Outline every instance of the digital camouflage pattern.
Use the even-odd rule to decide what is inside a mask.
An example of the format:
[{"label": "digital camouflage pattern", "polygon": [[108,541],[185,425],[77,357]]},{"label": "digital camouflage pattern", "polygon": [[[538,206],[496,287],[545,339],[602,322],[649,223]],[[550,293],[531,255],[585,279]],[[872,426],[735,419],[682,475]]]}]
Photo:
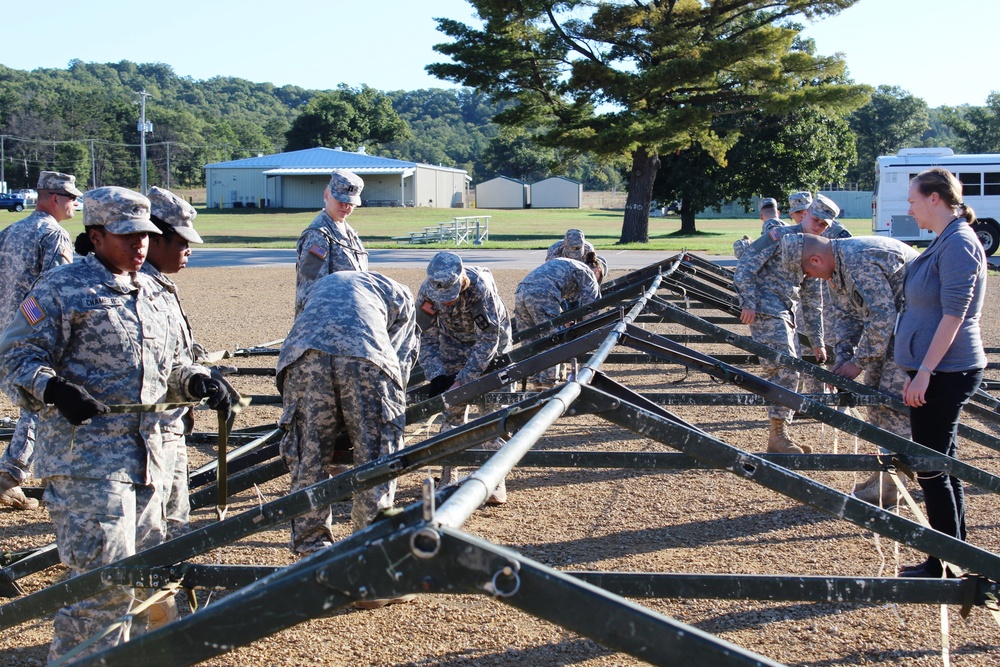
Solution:
[{"label": "digital camouflage pattern", "polygon": [[800,211],[806,210],[813,201],[811,193],[806,191],[792,193],[788,198],[789,206],[789,212],[794,213]]},{"label": "digital camouflage pattern", "polygon": [[378,367],[401,388],[406,388],[410,371],[418,356],[419,340],[415,323],[413,297],[408,287],[378,273],[340,272],[325,277],[316,283],[305,307],[283,343],[276,367],[277,387],[282,390],[284,369],[309,350],[317,350],[330,355],[365,359]]},{"label": "digital camouflage pattern", "polygon": [[167,190],[154,186],[150,188],[147,196],[151,205],[151,215],[172,227],[174,232],[190,243],[202,244],[203,240],[194,228],[193,223],[197,213],[193,206],[175,194]]},{"label": "digital camouflage pattern", "polygon": [[436,304],[453,302],[460,293],[465,275],[463,263],[460,256],[451,252],[439,252],[429,262],[426,270],[427,276],[424,285],[427,297]]},{"label": "digital camouflage pattern", "polygon": [[[109,405],[194,400],[185,390],[192,375],[207,370],[183,363],[180,338],[169,317],[163,293],[149,277],[140,273],[115,276],[92,254],[77,263],[52,269],[38,280],[0,341],[0,367],[6,392],[23,407],[39,412],[35,467],[38,475],[49,481],[45,497],[53,518],[61,559],[71,572],[77,573],[136,552],[137,540],[162,540],[162,502],[159,496],[167,473],[158,414],[152,413],[103,414],[80,426],[72,426],[53,406],[43,404],[47,382],[56,375],[81,386],[97,399]],[[131,596],[120,589],[108,593],[94,610],[92,601],[71,605],[59,612],[49,657],[55,657],[129,610]]]},{"label": "digital camouflage pattern", "polygon": [[323,209],[299,237],[297,244],[296,284],[295,317],[299,315],[314,283],[324,276],[341,271],[368,271],[368,254],[356,231],[347,223],[337,223]]},{"label": "digital camouflage pattern", "polygon": [[[161,515],[162,503],[155,485],[142,486],[107,480],[56,476],[48,479],[44,497],[56,538],[61,560],[73,577],[114,562],[161,543],[163,539]],[[57,611],[54,618],[53,639],[49,649],[48,661],[53,661],[123,617],[132,605],[133,597],[144,599],[146,589],[134,589],[130,587],[111,587],[103,592]],[[118,645],[143,630],[139,625],[144,622],[126,618],[125,622],[111,633],[80,653],[84,656]]]},{"label": "digital camouflage pattern", "polygon": [[[340,471],[334,463],[336,436],[345,431],[353,447],[355,466],[395,452],[402,446],[405,423],[405,390],[418,350],[413,298],[407,287],[377,273],[339,272],[318,280],[283,345],[277,366],[277,386],[283,397],[283,413],[279,424],[285,432],[280,449],[291,473],[291,492],[311,486]],[[332,510],[327,506],[292,521],[291,549],[302,555],[332,544]],[[366,527],[380,510],[392,508],[396,480],[353,495],[352,520],[354,531]]]},{"label": "digital camouflage pattern", "polygon": [[819,280],[805,278],[800,271],[796,274],[790,273],[781,261],[780,240],[783,235],[803,232],[800,225],[787,225],[773,228],[752,243],[749,249],[739,260],[734,276],[734,285],[740,297],[742,307],[754,310],[757,314],[784,320],[794,327],[794,314],[796,302],[802,304],[802,324],[813,347],[823,346],[822,303]]},{"label": "digital camouflage pattern", "polygon": [[[742,307],[756,311],[756,319],[750,326],[751,335],[754,340],[791,357],[798,357],[795,330],[796,322],[794,312],[798,306],[802,322],[813,347],[823,346],[822,299],[819,280],[804,277],[800,269],[796,272],[790,272],[782,261],[780,239],[787,234],[801,233],[801,225],[774,226],[753,243],[739,260],[734,277],[734,284],[741,299]],[[798,391],[798,372],[789,368],[761,359],[762,377],[792,391]],[[773,406],[768,408],[769,418],[791,420],[793,412],[782,406]]]},{"label": "digital camouflage pattern", "polygon": [[361,205],[360,195],[363,189],[364,185],[363,179],[352,172],[338,169],[332,171],[330,180],[328,184],[327,189],[332,197],[338,201],[356,206]]},{"label": "digital camouflage pattern", "polygon": [[[562,311],[561,303],[565,301],[578,302],[577,306],[585,306],[596,300],[601,293],[592,269],[579,261],[566,258],[556,258],[542,264],[527,275],[519,284],[516,290],[514,312],[518,330],[525,330],[558,316]],[[552,382],[557,379],[560,366],[556,365],[538,373],[533,377],[540,382]]]},{"label": "digital camouflage pattern", "polygon": [[[160,413],[164,456],[164,467],[167,473],[164,477],[164,488],[159,492],[164,506],[165,531],[169,539],[189,531],[190,511],[188,480],[188,455],[185,437],[193,431],[194,421],[190,408],[179,408],[172,411]],[[142,273],[151,277],[163,291],[163,296],[171,323],[182,339],[180,357],[183,364],[195,364],[200,346],[195,342],[190,323],[181,304],[176,284],[147,261],[141,268]]]},{"label": "digital camouflage pattern", "polygon": [[455,375],[459,384],[465,384],[479,377],[497,354],[511,350],[511,325],[507,310],[500,297],[491,272],[485,267],[466,266],[465,270],[470,285],[461,292],[453,305],[435,304],[429,293],[428,281],[424,281],[417,294],[416,305],[429,317],[421,335],[420,350],[420,363],[428,380],[443,375]]},{"label": "digital camouflage pattern", "polygon": [[[752,242],[745,234],[744,237],[734,242],[733,246],[734,256],[739,260],[749,247]],[[771,218],[762,222],[761,234],[763,235],[773,228],[786,226],[787,224],[779,218]]]},{"label": "digital camouflage pattern", "polygon": [[[874,236],[831,240],[836,268],[829,283],[833,312],[831,323],[831,339],[834,343],[837,361],[850,361],[864,370],[864,383],[900,398],[907,376],[894,362],[892,345],[895,322],[903,300],[903,282],[906,264],[920,255],[913,248],[895,239]],[[906,438],[910,438],[910,424],[907,416],[884,406],[872,406],[868,409],[870,421],[879,427]]]},{"label": "digital camouflage pattern", "polygon": [[[68,232],[49,214],[36,210],[27,217],[10,225],[0,233],[0,333],[8,325],[18,312],[18,308],[39,276],[50,269],[73,262],[73,246]],[[21,482],[29,479],[34,447],[36,418],[31,412],[22,410],[14,434],[0,461],[0,469],[5,470]],[[49,175],[55,172],[42,172]]]},{"label": "digital camouflage pattern", "polygon": [[551,245],[547,250],[546,261],[559,257],[574,259],[579,261],[583,261],[588,253],[596,251],[594,246],[585,240],[585,235],[580,229],[571,229],[566,232],[563,239]]},{"label": "digital camouflage pattern", "polygon": [[76,187],[76,180],[74,175],[59,172],[49,171],[40,171],[39,178],[36,186],[36,190],[45,190],[69,196],[82,197],[83,193]]},{"label": "digital camouflage pattern", "polygon": [[110,233],[121,235],[142,232],[153,234],[161,234],[160,230],[150,221],[150,201],[144,196],[131,190],[115,186],[108,186],[87,191],[83,197],[83,217],[85,226],[102,226]]}]

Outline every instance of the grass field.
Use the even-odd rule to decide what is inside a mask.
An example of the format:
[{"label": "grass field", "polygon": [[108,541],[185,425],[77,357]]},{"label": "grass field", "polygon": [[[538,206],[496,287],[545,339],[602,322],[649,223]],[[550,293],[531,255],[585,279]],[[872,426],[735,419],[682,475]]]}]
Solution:
[{"label": "grass field", "polygon": [[[489,210],[414,208],[358,208],[348,220],[369,248],[391,248],[401,246],[391,238],[450,220],[454,216],[489,215],[489,241],[481,247],[487,249],[509,248],[540,249],[561,238],[567,228],[580,228],[597,248],[657,250],[694,250],[721,255],[731,255],[733,241],[745,234],[754,238],[760,234],[760,222],[757,218],[737,219],[706,219],[697,221],[697,234],[680,235],[680,220],[675,216],[649,219],[649,244],[616,245],[620,235],[623,211],[591,209]],[[292,248],[304,228],[311,222],[318,211],[199,209],[195,225],[209,247]],[[840,221],[856,235],[870,234],[870,219],[848,219]],[[0,211],[0,229],[24,217],[29,211],[18,213]],[[82,214],[78,211],[75,218],[63,224],[74,238],[83,228]],[[443,243],[426,245],[430,248],[453,247]]]}]

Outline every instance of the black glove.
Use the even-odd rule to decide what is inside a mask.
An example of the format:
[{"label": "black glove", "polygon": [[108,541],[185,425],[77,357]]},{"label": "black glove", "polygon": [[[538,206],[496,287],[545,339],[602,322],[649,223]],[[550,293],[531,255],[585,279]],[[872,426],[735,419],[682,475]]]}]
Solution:
[{"label": "black glove", "polygon": [[71,383],[60,377],[55,376],[47,383],[43,398],[45,403],[54,405],[57,409],[71,424],[78,425],[89,423],[90,419],[99,414],[105,414],[110,411],[108,406],[92,396],[81,386]]},{"label": "black glove", "polygon": [[231,398],[227,388],[223,383],[207,375],[197,374],[189,379],[188,392],[195,397],[208,399],[207,404],[212,409],[224,412],[227,419],[231,413]]},{"label": "black glove", "polygon": [[455,382],[457,375],[442,375],[431,379],[428,384],[427,391],[427,397],[430,398],[440,395],[449,389]]}]

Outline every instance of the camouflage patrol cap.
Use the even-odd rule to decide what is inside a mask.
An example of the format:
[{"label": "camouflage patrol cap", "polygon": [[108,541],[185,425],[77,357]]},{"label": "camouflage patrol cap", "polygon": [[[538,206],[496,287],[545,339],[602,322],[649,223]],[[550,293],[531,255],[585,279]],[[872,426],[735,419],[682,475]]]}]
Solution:
[{"label": "camouflage patrol cap", "polygon": [[41,171],[39,177],[36,190],[45,190],[66,196],[82,197],[83,193],[75,187],[75,176],[59,172],[49,171]]},{"label": "camouflage patrol cap", "polygon": [[358,176],[350,171],[337,169],[333,171],[328,186],[327,186],[331,196],[336,200],[345,203],[352,204],[356,206],[361,204],[360,194],[363,190],[364,184],[363,180]]},{"label": "camouflage patrol cap", "polygon": [[768,197],[769,198],[764,198],[759,201],[758,212],[769,206],[777,210],[778,206],[776,199]]},{"label": "camouflage patrol cap", "polygon": [[96,226],[104,227],[110,233],[120,235],[142,232],[157,234],[162,232],[150,221],[150,201],[145,196],[125,188],[114,186],[108,186],[87,191],[83,197],[83,214],[85,227]]},{"label": "camouflage patrol cap", "polygon": [[600,271],[600,275],[597,280],[598,284],[602,283],[607,274],[608,268],[608,262],[604,257],[600,256],[596,256],[595,259],[596,264]]},{"label": "camouflage patrol cap", "polygon": [[839,216],[841,212],[837,204],[827,197],[821,194],[817,194],[813,202],[809,205],[808,210],[814,217],[828,221],[833,221]]},{"label": "camouflage patrol cap", "polygon": [[781,260],[783,268],[791,275],[801,277],[804,273],[802,266],[803,235],[799,233],[786,234],[782,237],[780,242],[781,248]]},{"label": "camouflage patrol cap", "polygon": [[585,240],[585,236],[582,230],[576,229],[568,229],[564,237],[564,245],[570,249],[578,249],[583,247]]},{"label": "camouflage patrol cap", "polygon": [[792,213],[805,210],[809,207],[813,200],[812,196],[810,192],[803,191],[801,192],[796,192],[788,196],[789,206],[789,212]]},{"label": "camouflage patrol cap", "polygon": [[193,221],[197,214],[193,206],[170,191],[155,186],[150,188],[148,195],[151,206],[151,217],[156,218],[161,222],[171,227],[174,232],[189,242],[199,244],[204,242],[193,226]]},{"label": "camouflage patrol cap", "polygon": [[427,295],[436,303],[448,303],[457,299],[462,289],[462,279],[465,275],[463,264],[459,255],[451,252],[439,252],[430,261],[427,268],[427,279],[424,284]]}]

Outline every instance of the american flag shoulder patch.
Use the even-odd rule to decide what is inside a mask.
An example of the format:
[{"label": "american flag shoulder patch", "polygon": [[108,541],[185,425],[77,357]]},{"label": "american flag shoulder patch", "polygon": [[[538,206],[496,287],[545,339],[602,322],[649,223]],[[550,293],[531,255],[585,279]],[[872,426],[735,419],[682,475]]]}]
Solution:
[{"label": "american flag shoulder patch", "polygon": [[29,324],[33,326],[46,317],[45,313],[42,310],[34,297],[30,297],[21,304],[20,309]]},{"label": "american flag shoulder patch", "polygon": [[325,260],[328,254],[328,249],[317,244],[313,244],[309,249],[309,253],[314,255],[323,260]]},{"label": "american flag shoulder patch", "polygon": [[773,229],[768,230],[768,234],[772,240],[776,242],[780,239],[780,234],[776,228],[771,228]]}]

